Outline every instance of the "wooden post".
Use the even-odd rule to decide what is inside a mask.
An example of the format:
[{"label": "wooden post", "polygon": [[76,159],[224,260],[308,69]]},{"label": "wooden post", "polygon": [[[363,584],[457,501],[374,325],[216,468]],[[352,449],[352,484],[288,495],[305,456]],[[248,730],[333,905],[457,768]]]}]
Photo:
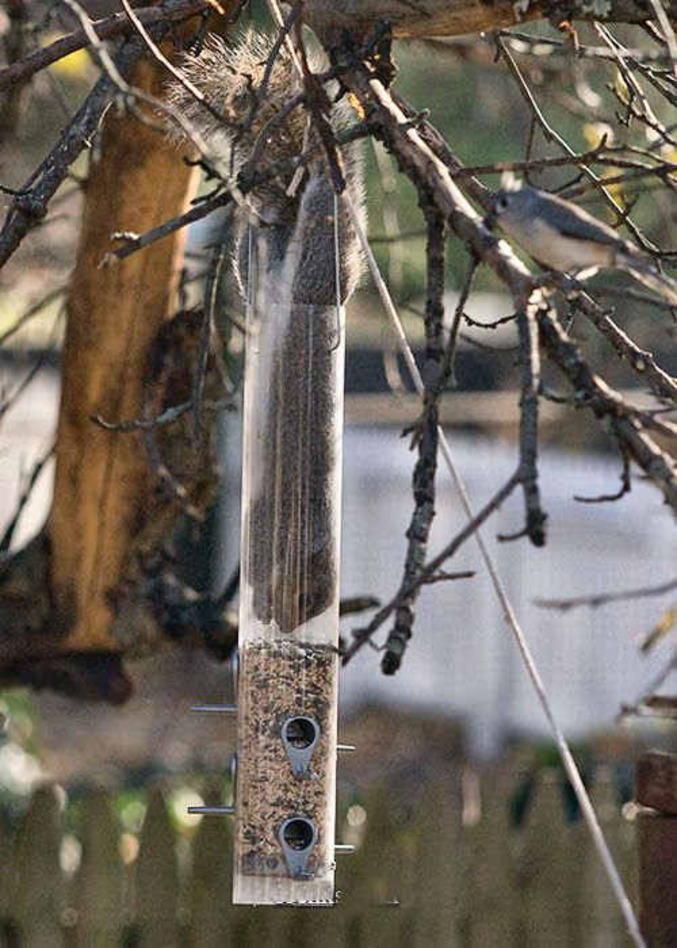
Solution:
[{"label": "wooden post", "polygon": [[640,924],[650,948],[673,948],[677,943],[677,755],[650,750],[638,760],[636,775],[636,801],[641,807],[638,818]]}]

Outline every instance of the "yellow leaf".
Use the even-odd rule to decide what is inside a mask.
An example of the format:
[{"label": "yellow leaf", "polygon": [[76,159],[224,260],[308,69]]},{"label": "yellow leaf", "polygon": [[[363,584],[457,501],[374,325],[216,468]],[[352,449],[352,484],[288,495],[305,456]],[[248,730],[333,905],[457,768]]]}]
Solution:
[{"label": "yellow leaf", "polygon": [[642,652],[648,652],[666,635],[674,628],[677,616],[674,609],[668,609],[660,618],[657,623],[647,636],[640,646]]},{"label": "yellow leaf", "polygon": [[88,68],[90,64],[90,58],[86,50],[82,49],[74,52],[58,60],[50,66],[51,71],[64,78],[74,78],[85,77]]}]

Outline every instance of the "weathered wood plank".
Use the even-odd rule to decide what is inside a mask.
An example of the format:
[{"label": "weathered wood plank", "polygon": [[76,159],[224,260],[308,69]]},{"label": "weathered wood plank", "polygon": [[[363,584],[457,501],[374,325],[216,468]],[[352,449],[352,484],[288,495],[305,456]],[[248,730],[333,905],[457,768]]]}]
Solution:
[{"label": "weathered wood plank", "polygon": [[[123,874],[118,847],[118,828],[108,800],[100,791],[86,801],[81,833],[84,854],[72,888],[78,917],[67,944],[117,948],[128,936],[139,946],[210,948],[323,948],[400,946],[422,948],[555,946],[583,948],[621,948],[627,936],[601,867],[582,823],[566,823],[560,776],[552,771],[536,782],[524,825],[512,825],[515,776],[504,764],[489,771],[481,784],[481,810],[466,813],[463,826],[460,796],[449,782],[410,788],[372,790],[359,802],[367,818],[350,829],[339,820],[340,833],[361,844],[353,856],[340,857],[338,876],[341,898],[336,908],[249,907],[232,905],[232,826],[225,817],[205,817],[195,835],[183,901],[175,834],[160,789],[152,790],[133,874],[132,897],[122,908]],[[58,862],[62,831],[55,791],[45,788],[36,793],[10,865],[11,889],[4,899],[12,928],[23,934],[22,947],[62,946],[63,878]],[[647,812],[640,826],[640,851],[651,887],[645,894],[645,926],[651,925],[652,947],[676,943],[671,929],[657,929],[655,903],[670,904],[676,882],[672,876],[677,840],[668,836],[675,819]],[[592,793],[599,817],[620,871],[631,893],[634,868],[634,827],[622,819],[610,772],[601,772]],[[120,931],[131,913],[132,931]],[[221,802],[208,791],[207,802]],[[182,929],[179,917],[190,919]]]},{"label": "weathered wood plank", "polygon": [[520,888],[522,899],[522,945],[537,948],[568,948],[575,943],[574,923],[569,894],[577,891],[579,868],[570,828],[566,825],[561,774],[556,771],[543,771],[539,776],[523,835],[520,872]]},{"label": "weathered wood plank", "polygon": [[[624,921],[612,892],[608,878],[585,826],[580,822],[570,830],[580,879],[578,891],[580,901],[577,909],[576,904],[570,905],[574,923],[578,921],[580,926],[577,936],[578,943],[589,948],[615,948],[630,943],[627,937]],[[634,877],[634,827],[623,819],[621,812],[621,804],[609,769],[601,769],[597,772],[591,791],[591,799],[607,842],[619,872],[628,891],[631,895],[636,888]]]},{"label": "weathered wood plank", "polygon": [[637,763],[636,774],[636,801],[642,805],[653,808],[665,814],[677,815],[677,755],[658,751],[649,751],[642,755]]},{"label": "weathered wood plank", "polygon": [[677,755],[649,751],[641,757],[637,767],[636,800],[645,807],[652,807],[640,810],[638,822],[639,881],[642,931],[652,948],[668,948],[677,944]]},{"label": "weathered wood plank", "polygon": [[177,948],[181,943],[177,912],[179,901],[179,873],[175,837],[161,790],[156,787],[151,791],[141,835],[140,847],[135,876],[135,923],[136,945],[146,948]]},{"label": "weathered wood plank", "polygon": [[652,948],[673,948],[677,943],[677,900],[675,896],[677,889],[677,822],[675,818],[645,811],[639,814],[638,823],[639,873],[640,879],[640,922],[642,931]]},{"label": "weathered wood plank", "polygon": [[88,793],[84,801],[84,812],[80,840],[83,846],[81,863],[74,881],[75,905],[77,912],[76,944],[85,948],[95,945],[99,948],[116,948],[120,943],[124,922],[122,906],[123,884],[123,870],[120,859],[119,848],[120,830],[112,808],[110,796],[102,789]]},{"label": "weathered wood plank", "polygon": [[59,861],[62,832],[60,806],[55,788],[51,784],[37,789],[34,793],[19,834],[15,854],[12,904],[14,920],[20,936],[20,944],[26,948],[57,948],[64,943],[61,918],[65,900],[65,885]]},{"label": "weathered wood plank", "polygon": [[481,781],[481,814],[478,823],[467,828],[464,841],[468,854],[465,894],[461,924],[464,937],[463,944],[475,948],[498,944],[507,948],[520,946],[519,936],[520,902],[515,868],[517,835],[511,827],[508,800],[514,785],[514,778],[503,771],[499,774],[492,772],[485,775]]},{"label": "weathered wood plank", "polygon": [[416,824],[414,866],[414,892],[415,912],[412,945],[421,948],[432,946],[447,946],[451,948],[460,944],[459,927],[462,889],[464,885],[464,867],[466,854],[462,845],[460,800],[457,788],[446,781],[435,783],[429,787],[421,803]]},{"label": "weathered wood plank", "polygon": [[[189,895],[191,926],[191,948],[225,948],[235,944],[234,918],[232,903],[232,890],[233,836],[230,818],[218,816],[204,817],[193,840],[192,848],[193,856]],[[207,793],[206,802],[211,805],[218,804],[222,801]]]},{"label": "weathered wood plank", "polygon": [[413,894],[408,885],[412,848],[407,848],[406,823],[409,815],[401,799],[397,799],[384,788],[378,788],[365,797],[364,806],[367,814],[366,831],[362,846],[351,859],[350,876],[342,887],[344,891],[344,903],[349,910],[349,933],[357,944],[378,948],[409,942],[411,932],[409,911],[413,906]]},{"label": "weathered wood plank", "polygon": [[12,840],[4,821],[0,818],[0,945],[4,945],[3,939],[7,940],[7,933],[3,930],[8,924],[12,902],[13,856]]},{"label": "weathered wood plank", "polygon": [[[138,418],[143,410],[143,389],[151,346],[170,309],[185,232],[181,231],[120,263],[101,269],[101,260],[111,248],[110,233],[117,231],[142,232],[184,210],[195,190],[196,173],[179,160],[174,146],[157,130],[111,108],[102,131],[101,160],[90,168],[78,261],[72,277],[63,358],[63,382],[50,535],[52,546],[51,579],[56,608],[71,649],[117,649],[109,631],[115,611],[109,594],[119,581],[129,552],[129,543],[148,509],[153,483],[141,436],[105,431],[90,421],[96,413],[111,421]],[[130,81],[143,90],[161,96],[167,74],[151,58],[137,62]]]}]

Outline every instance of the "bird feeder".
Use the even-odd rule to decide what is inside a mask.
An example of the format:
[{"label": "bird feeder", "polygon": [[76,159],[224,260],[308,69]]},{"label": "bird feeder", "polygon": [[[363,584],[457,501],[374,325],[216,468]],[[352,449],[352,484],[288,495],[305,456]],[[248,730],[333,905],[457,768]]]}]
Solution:
[{"label": "bird feeder", "polygon": [[[340,508],[344,357],[344,313],[333,287],[321,287],[320,302],[307,302],[307,281],[297,267],[300,255],[286,248],[287,267],[275,266],[270,233],[252,226],[249,237],[248,287],[244,410],[238,712],[238,770],[236,796],[234,902],[242,904],[333,904],[334,896],[335,786],[337,739],[337,708]],[[295,271],[289,274],[289,257],[296,258]]]}]

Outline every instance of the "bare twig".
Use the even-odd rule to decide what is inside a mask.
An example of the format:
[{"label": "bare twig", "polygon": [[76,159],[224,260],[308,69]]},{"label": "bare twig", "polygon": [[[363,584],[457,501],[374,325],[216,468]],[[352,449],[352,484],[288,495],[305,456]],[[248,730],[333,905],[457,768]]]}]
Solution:
[{"label": "bare twig", "polygon": [[623,464],[620,478],[621,482],[619,489],[614,494],[604,494],[593,497],[587,497],[579,495],[574,495],[574,500],[580,503],[595,504],[613,502],[619,500],[624,496],[631,491],[631,470],[630,468],[631,460],[627,450],[621,443],[620,448]]},{"label": "bare twig", "polygon": [[[641,175],[655,175],[665,179],[677,171],[677,163],[651,156],[655,164],[650,164],[622,156],[628,149],[624,146],[599,146],[591,151],[557,157],[543,157],[526,160],[502,161],[490,164],[476,165],[459,168],[453,172],[453,178],[463,178],[475,175],[492,174],[507,172],[533,172],[562,167],[596,164],[613,168],[623,168]],[[627,178],[619,176],[615,178],[604,177],[605,185],[614,184]],[[567,196],[575,195],[576,191],[567,188]]]},{"label": "bare twig", "polygon": [[[0,267],[4,264],[18,247],[28,232],[46,216],[48,204],[59,186],[68,175],[70,166],[84,148],[89,147],[105,111],[112,100],[117,90],[162,109],[178,122],[196,147],[206,154],[206,148],[200,137],[185,119],[164,103],[129,86],[126,78],[144,46],[136,36],[125,42],[115,57],[111,59],[103,47],[84,12],[74,0],[68,0],[68,5],[78,11],[86,34],[94,33],[93,44],[101,56],[101,61],[107,71],[98,81],[84,103],[62,133],[59,141],[35,172],[31,175],[10,207],[0,234]],[[158,23],[155,28],[160,39],[170,27],[170,23]]]},{"label": "bare twig", "polygon": [[564,612],[581,607],[597,608],[614,602],[625,601],[630,601],[642,598],[650,598],[665,595],[677,589],[677,578],[655,586],[641,587],[614,593],[600,593],[589,596],[583,596],[561,599],[535,599],[534,603],[543,608],[555,609]]},{"label": "bare twig", "polygon": [[181,215],[153,228],[142,235],[112,235],[116,239],[125,239],[124,245],[111,251],[101,261],[102,267],[123,259],[139,251],[153,243],[170,235],[175,231],[207,216],[215,210],[232,202],[233,198],[230,192],[219,191],[213,196],[201,201],[188,211]]},{"label": "bare twig", "polygon": [[58,299],[66,293],[66,288],[62,286],[55,289],[48,293],[41,299],[29,307],[4,333],[0,334],[0,346],[2,346],[45,308]]},{"label": "bare twig", "polygon": [[[519,652],[553,736],[566,773],[582,811],[583,817],[632,940],[640,948],[646,945],[631,903],[617,869],[565,735],[556,717],[527,640],[510,600],[507,591],[485,542],[481,528],[475,528],[475,539],[506,621]],[[393,323],[407,364],[411,367],[412,375],[417,391],[422,394],[423,383],[398,314],[381,276],[355,209],[346,195],[352,219],[385,307]],[[443,458],[448,467],[461,499],[462,505],[469,519],[474,516],[466,486],[457,469],[443,432],[440,432],[440,445]]]},{"label": "bare twig", "polygon": [[602,40],[607,44],[615,59],[617,68],[623,78],[628,94],[627,98],[621,95],[617,86],[613,85],[612,90],[622,104],[636,119],[644,124],[666,143],[674,145],[675,140],[663,123],[659,121],[648,99],[629,66],[625,54],[623,46],[612,34],[608,28],[599,23],[595,23],[594,28]]},{"label": "bare twig", "polygon": [[529,302],[517,312],[522,380],[520,406],[520,476],[525,503],[526,519],[524,530],[513,536],[502,535],[498,538],[506,541],[526,534],[533,545],[539,547],[545,544],[545,525],[547,516],[541,507],[537,464],[538,438],[538,404],[540,385],[540,355],[537,320],[538,305]]},{"label": "bare twig", "polygon": [[78,19],[87,38],[87,48],[92,50],[95,59],[104,73],[108,75],[111,80],[121,92],[129,92],[129,87],[126,81],[120,73],[116,64],[98,35],[91,21],[77,0],[60,0]]},{"label": "bare twig", "polygon": [[217,350],[216,307],[217,295],[222,273],[227,257],[226,245],[219,245],[214,250],[207,290],[205,294],[205,303],[200,332],[198,350],[193,383],[194,437],[197,441],[202,436],[202,410],[210,350]]},{"label": "bare twig", "polygon": [[99,414],[92,415],[91,420],[105,430],[122,433],[128,433],[136,431],[149,431],[172,424],[192,409],[193,405],[192,399],[166,409],[159,414],[152,418],[113,422],[105,419]]},{"label": "bare twig", "polygon": [[651,352],[641,349],[587,293],[582,292],[575,294],[572,302],[573,306],[587,318],[612,345],[620,358],[628,362],[634,371],[645,380],[651,391],[657,396],[672,402],[677,401],[677,379],[658,366]]},{"label": "bare twig", "polygon": [[[126,106],[138,120],[150,125],[152,121],[135,107],[137,101],[143,102],[168,117],[172,123],[178,126],[186,137],[197,150],[207,164],[211,163],[212,153],[196,126],[186,118],[182,111],[166,101],[138,88],[129,85],[97,34],[90,19],[77,0],[60,0],[75,14],[80,21],[89,41],[88,49],[92,49],[95,60],[121,94]],[[141,34],[139,41],[143,48],[147,48],[149,42],[153,44],[152,51],[159,50],[141,24],[136,24]],[[160,38],[168,31],[169,24],[162,22],[156,26]]]},{"label": "bare twig", "polygon": [[[81,28],[26,56],[20,60],[0,70],[0,89],[24,82],[37,72],[88,45],[89,39],[85,30]],[[167,0],[157,6],[137,8],[135,12],[139,20],[146,25],[158,23],[180,22],[207,8],[210,4],[205,0]],[[92,23],[97,35],[103,41],[119,35],[127,35],[132,32],[133,28],[125,13],[116,13]]]},{"label": "bare twig", "polygon": [[[84,148],[89,146],[101,119],[113,96],[115,88],[108,76],[103,76],[97,83],[73,119],[62,133],[59,141],[37,170],[32,174],[19,197],[15,198],[8,212],[0,236],[0,267],[4,264],[19,246],[25,236],[46,215],[48,203],[66,176],[70,166]],[[137,42],[125,45],[116,58],[119,69],[123,72],[128,71],[141,50]]]},{"label": "bare twig", "polygon": [[475,255],[471,254],[457,304],[453,316],[438,382],[436,386],[436,393],[438,398],[449,380],[456,386],[455,367],[455,362],[461,322],[465,314],[464,310],[470,293],[473,279],[479,263],[478,259]]},{"label": "bare twig", "polygon": [[[155,60],[159,63],[196,99],[220,122],[227,124],[227,119],[207,101],[203,93],[178,69],[171,63],[151,36],[127,0],[120,1],[134,29],[141,38]],[[64,3],[70,0],[63,0]]]},{"label": "bare twig", "polygon": [[[497,35],[501,36],[511,47],[522,54],[528,52],[541,59],[546,49],[549,56],[552,49],[569,57],[571,48],[570,42],[548,36],[523,33],[512,29],[506,30],[498,30]],[[662,52],[636,48],[628,48],[627,55],[635,61],[642,63],[663,63],[670,62],[670,57]],[[595,47],[579,44],[576,53],[578,58],[605,59],[613,58],[613,54],[605,47]]]},{"label": "bare twig", "polygon": [[653,9],[664,36],[672,63],[672,69],[673,73],[677,78],[677,41],[672,24],[660,0],[649,0]]},{"label": "bare twig", "polygon": [[373,636],[406,597],[410,596],[422,585],[438,574],[439,569],[445,561],[452,557],[465,542],[476,533],[478,529],[500,506],[520,483],[520,474],[517,470],[491,499],[438,554],[421,569],[416,579],[407,588],[402,590],[391,600],[380,609],[365,628],[353,631],[353,641],[344,651],[342,661],[345,666],[354,656]]},{"label": "bare twig", "polygon": [[[562,136],[551,127],[535,99],[515,60],[503,40],[498,38],[497,43],[512,75],[515,79],[522,95],[548,141],[555,142],[569,157],[575,157],[575,152]],[[581,165],[582,171],[593,183],[603,196],[606,202],[625,224],[643,249],[651,253],[657,253],[657,248],[646,239],[634,222],[624,216],[623,208],[619,205],[605,186],[603,181],[586,165]]]},{"label": "bare twig", "polygon": [[466,312],[463,315],[464,322],[470,327],[486,330],[495,330],[501,326],[516,321],[517,317],[517,313],[512,313],[506,316],[498,318],[489,322],[478,321],[471,317]]},{"label": "bare twig", "polygon": [[44,364],[47,355],[47,351],[43,351],[38,355],[33,364],[26,374],[9,394],[5,396],[0,405],[0,420],[4,417],[7,412],[14,406],[21,395],[31,383],[37,375]]},{"label": "bare twig", "polygon": [[444,294],[445,256],[444,252],[445,224],[434,210],[428,214],[427,269],[428,294],[426,304],[425,326],[426,342],[424,369],[426,385],[423,416],[417,430],[418,459],[414,469],[412,484],[415,504],[407,533],[408,545],[394,625],[388,636],[381,665],[384,674],[393,675],[399,668],[408,642],[412,634],[414,618],[414,604],[418,591],[413,585],[425,561],[430,530],[435,513],[435,479],[437,467],[438,429],[438,400],[435,396],[442,359],[442,338],[444,309],[443,298]]}]

